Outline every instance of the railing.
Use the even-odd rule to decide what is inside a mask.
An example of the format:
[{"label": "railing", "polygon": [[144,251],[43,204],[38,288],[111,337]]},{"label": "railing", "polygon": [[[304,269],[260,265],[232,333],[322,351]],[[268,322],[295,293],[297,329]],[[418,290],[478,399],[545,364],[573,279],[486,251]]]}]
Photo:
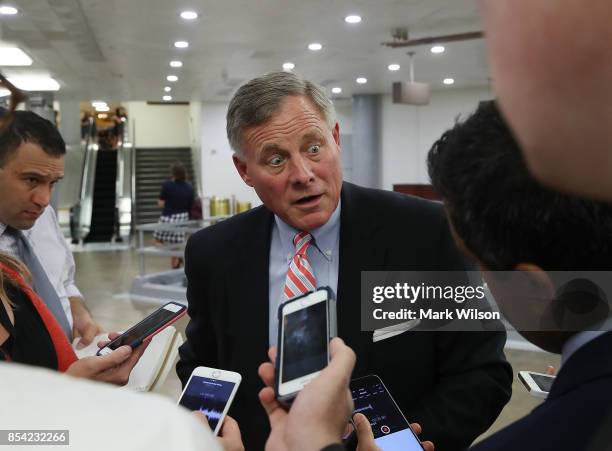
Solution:
[{"label": "railing", "polygon": [[133,155],[135,151],[132,140],[130,139],[128,131],[129,123],[126,117],[123,129],[123,136],[120,138],[117,159],[116,206],[116,227],[115,234],[118,241],[123,236],[128,236],[131,232],[133,213],[134,215],[134,192],[132,178],[134,171],[134,160]]},{"label": "railing", "polygon": [[93,123],[90,123],[84,146],[85,155],[81,169],[81,177],[80,182],[79,197],[75,205],[70,208],[70,228],[73,243],[76,243],[88,233],[90,229],[93,204],[93,191],[95,180],[95,174],[98,146],[96,143],[92,142],[91,134]]}]

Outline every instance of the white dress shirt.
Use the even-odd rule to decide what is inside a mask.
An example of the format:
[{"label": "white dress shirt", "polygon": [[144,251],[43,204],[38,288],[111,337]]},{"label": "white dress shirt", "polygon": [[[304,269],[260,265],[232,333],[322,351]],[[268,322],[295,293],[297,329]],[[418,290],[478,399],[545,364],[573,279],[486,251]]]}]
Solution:
[{"label": "white dress shirt", "polygon": [[[50,282],[55,289],[61,302],[71,327],[73,327],[73,320],[70,306],[69,297],[83,297],[74,282],[75,272],[75,262],[71,251],[61,231],[55,212],[52,207],[48,206],[31,229],[23,231],[24,236],[28,239]],[[4,233],[7,225],[0,223],[0,250],[14,256],[18,257],[17,243],[14,237]]]},{"label": "white dress shirt", "polygon": [[14,449],[38,451],[45,449],[63,449],[95,451],[119,451],[123,450],[138,451],[163,450],[200,451],[220,451],[221,447],[210,431],[187,411],[170,400],[157,394],[132,392],[107,384],[78,379],[49,370],[12,363],[0,363],[0,398],[2,405],[0,412],[0,424],[4,430],[69,430],[69,446],[16,446]]}]

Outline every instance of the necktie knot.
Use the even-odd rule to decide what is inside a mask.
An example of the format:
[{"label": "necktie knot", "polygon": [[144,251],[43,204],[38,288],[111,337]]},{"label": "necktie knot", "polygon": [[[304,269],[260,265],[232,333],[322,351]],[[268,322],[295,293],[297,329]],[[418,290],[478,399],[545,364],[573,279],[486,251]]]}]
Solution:
[{"label": "necktie knot", "polygon": [[300,232],[295,235],[293,242],[295,247],[295,255],[305,255],[307,250],[310,245],[313,238],[311,234],[307,232]]}]

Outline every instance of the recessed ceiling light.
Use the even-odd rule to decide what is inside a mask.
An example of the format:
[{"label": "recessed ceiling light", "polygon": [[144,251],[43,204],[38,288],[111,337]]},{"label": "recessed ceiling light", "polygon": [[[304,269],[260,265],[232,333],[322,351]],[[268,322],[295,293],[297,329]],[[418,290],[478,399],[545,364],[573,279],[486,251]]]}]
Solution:
[{"label": "recessed ceiling light", "polygon": [[362,20],[361,16],[357,15],[347,15],[344,20],[348,23],[351,24],[356,24],[361,22]]},{"label": "recessed ceiling light", "polygon": [[358,77],[356,80],[357,83],[360,84],[364,84],[368,82],[367,78],[363,77]]},{"label": "recessed ceiling light", "polygon": [[396,71],[400,70],[400,65],[398,64],[392,64],[388,65],[388,70],[391,71]]},{"label": "recessed ceiling light", "polygon": [[339,87],[333,87],[331,90],[333,94],[340,94],[342,91],[343,90]]},{"label": "recessed ceiling light", "polygon": [[172,67],[177,68],[179,68],[183,66],[183,63],[180,61],[170,61],[169,65]]},{"label": "recessed ceiling light", "polygon": [[110,107],[108,106],[98,106],[94,109],[98,112],[106,112],[110,111]]},{"label": "recessed ceiling light", "polygon": [[91,104],[95,109],[102,108],[108,107],[107,103],[105,101],[95,100],[91,102]]},{"label": "recessed ceiling light", "polygon": [[178,81],[178,77],[175,75],[169,75],[166,77],[167,81],[172,82],[174,82]]},{"label": "recessed ceiling light", "polygon": [[168,101],[172,100],[172,96],[168,95],[165,95],[162,97],[163,101]]},{"label": "recessed ceiling light", "polygon": [[3,15],[14,15],[18,13],[18,12],[17,8],[10,6],[0,6],[0,14]]},{"label": "recessed ceiling light", "polygon": [[189,43],[186,41],[176,41],[174,44],[175,47],[178,48],[185,48],[189,47]]},{"label": "recessed ceiling light", "polygon": [[455,81],[453,78],[445,78],[443,81],[444,84],[447,85],[452,85],[456,82]]},{"label": "recessed ceiling light", "polygon": [[27,91],[58,91],[60,87],[59,83],[54,79],[47,75],[16,75],[7,77],[8,80],[18,88]]},{"label": "recessed ceiling light", "polygon": [[431,47],[431,53],[438,54],[444,53],[445,51],[445,47],[441,45],[438,45]]},{"label": "recessed ceiling light", "polygon": [[180,17],[183,19],[188,20],[193,20],[198,18],[198,14],[196,12],[192,11],[183,11],[180,13]]},{"label": "recessed ceiling light", "polygon": [[164,86],[164,90],[165,92],[169,92],[173,89],[171,87],[167,86],[165,88]]},{"label": "recessed ceiling light", "polygon": [[290,71],[294,69],[295,68],[295,64],[291,62],[286,62],[282,64],[282,67],[284,71]]},{"label": "recessed ceiling light", "polygon": [[0,65],[5,66],[28,66],[32,65],[32,59],[24,52],[20,48],[14,47],[0,47]]},{"label": "recessed ceiling light", "polygon": [[308,45],[308,49],[312,51],[318,51],[322,49],[323,48],[322,44],[318,43],[311,43]]}]

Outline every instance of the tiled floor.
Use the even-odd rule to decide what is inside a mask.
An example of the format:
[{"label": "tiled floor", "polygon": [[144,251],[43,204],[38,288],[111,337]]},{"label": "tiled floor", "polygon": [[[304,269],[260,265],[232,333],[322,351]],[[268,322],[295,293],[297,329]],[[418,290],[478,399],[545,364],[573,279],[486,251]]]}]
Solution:
[{"label": "tiled floor", "polygon": [[[81,290],[95,319],[108,331],[122,330],[132,325],[157,308],[155,304],[132,300],[126,294],[129,290],[133,276],[138,275],[138,257],[135,251],[131,249],[90,252],[86,250],[74,254],[77,267],[77,285]],[[523,370],[544,371],[549,364],[558,367],[560,357],[546,353],[515,350],[507,350],[507,357],[513,367],[515,375],[512,398],[495,423],[485,435],[492,433],[526,414],[538,405],[539,401],[528,394],[516,378],[516,371]],[[162,388],[161,393],[176,400],[180,393],[180,384],[175,374],[171,373]],[[169,269],[169,258],[147,257],[146,264],[148,272],[161,271]],[[185,318],[176,324],[177,329],[183,333],[188,320]]]}]

